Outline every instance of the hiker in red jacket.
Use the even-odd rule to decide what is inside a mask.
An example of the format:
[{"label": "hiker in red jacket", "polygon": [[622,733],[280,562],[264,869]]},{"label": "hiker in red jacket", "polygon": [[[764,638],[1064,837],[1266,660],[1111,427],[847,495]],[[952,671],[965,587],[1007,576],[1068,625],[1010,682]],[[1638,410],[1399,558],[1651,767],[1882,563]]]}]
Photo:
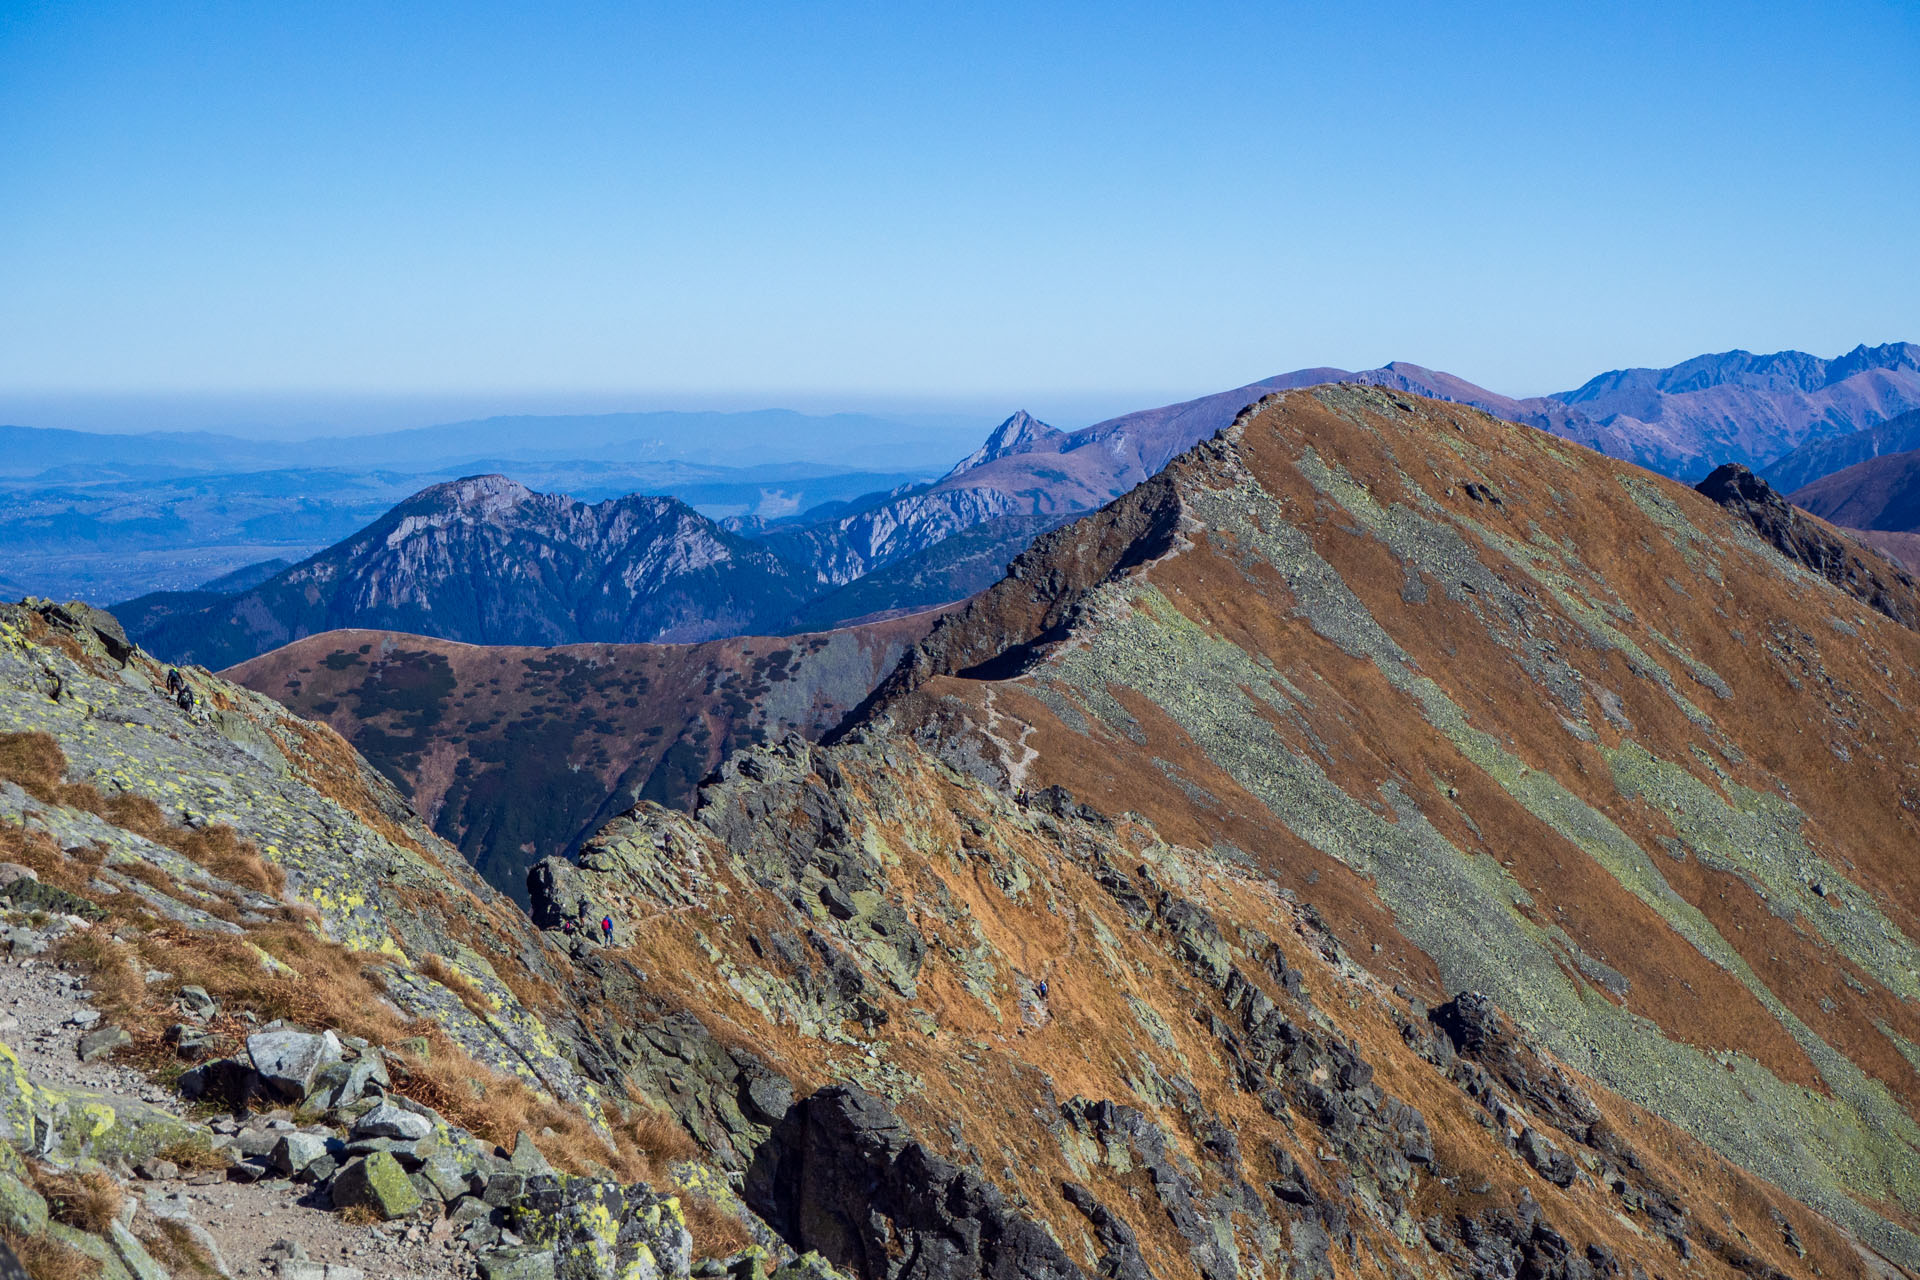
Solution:
[{"label": "hiker in red jacket", "polygon": [[614,926],[612,921],[610,916],[603,916],[601,923],[604,941],[607,945],[611,944]]}]

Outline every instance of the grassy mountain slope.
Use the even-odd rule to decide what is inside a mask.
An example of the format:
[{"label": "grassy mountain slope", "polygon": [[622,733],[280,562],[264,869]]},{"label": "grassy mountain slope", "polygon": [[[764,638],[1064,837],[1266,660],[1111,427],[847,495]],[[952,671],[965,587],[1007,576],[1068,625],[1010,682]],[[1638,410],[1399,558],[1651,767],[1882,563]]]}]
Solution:
[{"label": "grassy mountain slope", "polygon": [[921,615],[857,628],[777,639],[735,638],[690,645],[475,646],[399,633],[346,630],[312,636],[235,667],[227,676],[337,730],[402,792],[436,832],[459,847],[489,883],[525,902],[527,869],[544,857],[572,852],[603,823],[643,799],[685,808],[700,780],[726,755],[742,746],[796,732],[812,738],[840,722],[934,621]]},{"label": "grassy mountain slope", "polygon": [[1913,831],[1920,652],[1913,634],[1829,589],[1698,494],[1469,410],[1341,387],[1278,397],[1101,516],[1042,540],[999,586],[944,622],[880,697],[892,718],[959,767],[1022,789],[1061,785],[1102,811],[1136,813],[1171,840],[1203,848],[1314,903],[1337,937],[1378,977],[1433,999],[1467,986],[1483,990],[1568,1062],[1812,1202],[1909,1266],[1920,1256],[1911,1227],[1920,1187],[1913,1163],[1920,924],[1898,833]]}]

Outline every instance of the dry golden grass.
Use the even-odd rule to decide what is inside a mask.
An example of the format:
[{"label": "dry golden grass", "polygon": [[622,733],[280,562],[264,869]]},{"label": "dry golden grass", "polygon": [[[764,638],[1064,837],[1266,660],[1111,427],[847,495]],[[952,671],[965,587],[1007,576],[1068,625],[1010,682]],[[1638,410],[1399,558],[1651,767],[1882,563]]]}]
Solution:
[{"label": "dry golden grass", "polygon": [[490,1002],[480,988],[470,979],[456,970],[440,956],[429,954],[423,958],[418,967],[420,972],[445,987],[454,994],[467,1009],[477,1017],[485,1018],[493,1012]]},{"label": "dry golden grass", "polygon": [[67,762],[55,739],[44,732],[0,734],[0,779],[13,782],[41,803],[63,805],[98,812],[100,804],[98,793],[92,787],[68,783],[64,779]]},{"label": "dry golden grass", "polygon": [[220,1274],[210,1257],[205,1253],[184,1224],[173,1220],[147,1218],[151,1230],[141,1237],[150,1254],[174,1276],[216,1276]]},{"label": "dry golden grass", "polygon": [[0,1239],[5,1242],[33,1280],[88,1280],[100,1274],[101,1266],[98,1262],[46,1236],[28,1237],[0,1227]]},{"label": "dry golden grass", "polygon": [[[472,1059],[435,1025],[404,1019],[388,1004],[380,976],[388,957],[355,952],[324,937],[311,907],[290,906],[283,919],[251,927],[243,938],[201,933],[179,924],[152,919],[129,895],[97,895],[89,864],[35,833],[0,827],[0,857],[31,867],[47,882],[87,898],[109,912],[108,923],[135,920],[148,930],[134,945],[115,943],[104,928],[77,934],[62,944],[59,958],[90,972],[103,1011],[136,1038],[126,1056],[158,1073],[179,1067],[162,1036],[177,1017],[171,998],[181,985],[201,985],[224,1011],[209,1028],[221,1039],[238,1042],[247,1031],[239,1013],[335,1031],[390,1046],[424,1034],[431,1054],[398,1060],[395,1090],[428,1106],[487,1141],[510,1147],[520,1131],[531,1133],[550,1162],[572,1174],[607,1168],[628,1179],[651,1178],[655,1160],[684,1159],[697,1153],[679,1124],[638,1099],[604,1116],[611,1140],[578,1108],[545,1098],[516,1077],[494,1071]],[[104,798],[91,786],[64,782],[67,763],[55,740],[44,734],[0,735],[0,775],[47,802],[83,808],[186,856],[228,881],[278,896],[285,875],[227,827],[187,830],[174,825],[153,801],[130,794]],[[305,735],[331,794],[392,840],[418,847],[371,802],[349,750],[330,732]],[[560,996],[509,954],[499,952],[478,922],[454,916],[477,944],[501,961],[502,982],[530,1008],[552,1005]],[[493,1012],[485,993],[441,958],[428,956],[420,971],[449,988],[478,1017]],[[123,870],[164,891],[174,889],[164,871],[130,864]],[[216,1167],[209,1152],[182,1150],[167,1156],[183,1168]],[[170,983],[150,989],[140,975],[149,967],[174,974]],[[248,943],[285,965],[292,973],[273,972]]]},{"label": "dry golden grass", "polygon": [[738,1253],[754,1243],[752,1238],[741,1221],[721,1208],[709,1197],[697,1193],[681,1192],[680,1199],[693,1240],[695,1257],[722,1258]]},{"label": "dry golden grass", "polygon": [[135,970],[132,949],[117,942],[103,930],[95,929],[68,935],[54,946],[54,955],[58,960],[78,965],[90,974],[96,1001],[110,1011],[133,1010],[147,997],[146,986],[142,973]]},{"label": "dry golden grass", "polygon": [[116,1181],[104,1172],[92,1171],[75,1173],[54,1170],[44,1166],[33,1166],[30,1170],[35,1187],[46,1200],[52,1217],[59,1222],[92,1234],[104,1234],[124,1203],[124,1192]]},{"label": "dry golden grass", "polygon": [[155,1151],[156,1158],[171,1162],[184,1172],[201,1172],[227,1169],[233,1161],[225,1151],[187,1141],[182,1141],[170,1144]]}]

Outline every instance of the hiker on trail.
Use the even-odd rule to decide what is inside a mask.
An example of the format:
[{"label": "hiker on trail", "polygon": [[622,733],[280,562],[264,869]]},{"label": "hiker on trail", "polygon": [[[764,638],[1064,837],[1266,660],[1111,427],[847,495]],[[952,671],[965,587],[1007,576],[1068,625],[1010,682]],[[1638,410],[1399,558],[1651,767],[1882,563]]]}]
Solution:
[{"label": "hiker on trail", "polygon": [[613,933],[613,923],[609,915],[603,917],[601,924],[604,940],[607,945],[611,944]]},{"label": "hiker on trail", "polygon": [[196,700],[192,688],[183,681],[178,691],[176,700],[180,708],[189,715],[193,712]]},{"label": "hiker on trail", "polygon": [[1041,1001],[1045,1001],[1048,997],[1049,985],[1047,981],[1043,979],[1037,985],[1036,989],[1038,997]]},{"label": "hiker on trail", "polygon": [[167,689],[170,697],[176,697],[184,684],[184,679],[177,667],[170,667],[167,676]]}]

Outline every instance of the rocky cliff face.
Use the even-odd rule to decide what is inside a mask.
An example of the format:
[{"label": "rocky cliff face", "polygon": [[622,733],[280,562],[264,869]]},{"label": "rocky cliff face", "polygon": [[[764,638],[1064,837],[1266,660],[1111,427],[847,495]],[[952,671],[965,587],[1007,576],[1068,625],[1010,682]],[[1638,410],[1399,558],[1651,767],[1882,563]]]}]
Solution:
[{"label": "rocky cliff face", "polygon": [[432,487],[403,503],[355,536],[243,593],[187,613],[162,618],[135,639],[167,657],[220,669],[294,640],[344,626],[419,632],[470,643],[552,645],[590,640],[614,642],[686,641],[776,629],[813,589],[795,569],[753,542],[735,537],[674,499],[634,496],[593,504],[533,492],[503,476],[481,476]]},{"label": "rocky cliff face", "polygon": [[[348,871],[360,904],[319,904],[299,867],[340,861],[327,831],[262,846],[332,933],[392,920],[420,993],[455,993],[480,959],[514,980],[560,1057],[601,1096],[663,1107],[692,1157],[668,1167],[784,1265],[879,1280],[1011,1277],[1882,1275],[1919,1265],[1914,915],[1898,835],[1911,830],[1915,636],[1803,570],[1706,497],[1460,406],[1342,386],[1267,400],[1124,500],[1041,540],[1000,585],[946,621],[830,746],[790,738],[734,754],[686,813],[644,804],[532,873],[530,923],[506,911],[458,951],[404,923],[506,906],[453,873],[392,888],[367,864]],[[124,734],[152,696],[97,645],[71,663],[49,622],[21,638],[8,713],[73,744],[68,778],[114,779],[150,752],[132,787],[156,795],[215,761],[251,785],[259,756],[229,756],[199,723]],[[594,1222],[644,1232],[653,1192],[528,1200],[523,1254],[491,1262],[562,1270]],[[289,791],[246,805],[213,792],[206,812],[266,823],[314,802]],[[266,705],[193,671],[208,697]],[[575,1174],[611,1187],[618,1152]],[[40,854],[50,877],[73,859],[57,840]],[[581,917],[613,921],[610,940],[581,937]],[[210,783],[165,808],[208,804]]]}]

